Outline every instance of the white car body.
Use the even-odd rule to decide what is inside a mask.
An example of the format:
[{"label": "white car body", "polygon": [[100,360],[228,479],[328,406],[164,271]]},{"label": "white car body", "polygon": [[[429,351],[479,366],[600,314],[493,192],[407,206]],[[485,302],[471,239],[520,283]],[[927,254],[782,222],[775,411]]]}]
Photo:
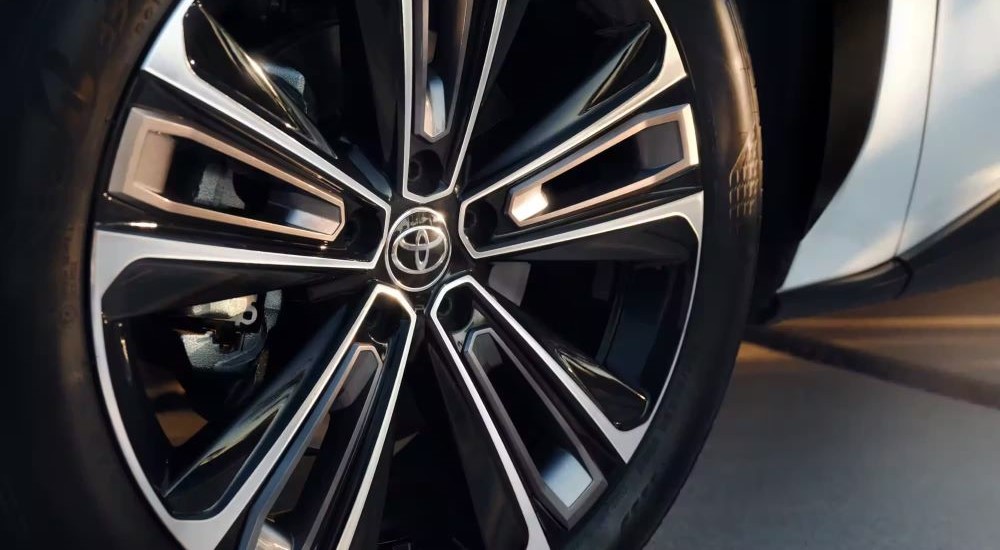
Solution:
[{"label": "white car body", "polygon": [[1000,191],[1000,25],[1000,2],[993,0],[892,0],[889,5],[888,26],[881,74],[874,110],[865,141],[845,181],[802,241],[780,292],[785,292],[859,274],[906,254]]}]

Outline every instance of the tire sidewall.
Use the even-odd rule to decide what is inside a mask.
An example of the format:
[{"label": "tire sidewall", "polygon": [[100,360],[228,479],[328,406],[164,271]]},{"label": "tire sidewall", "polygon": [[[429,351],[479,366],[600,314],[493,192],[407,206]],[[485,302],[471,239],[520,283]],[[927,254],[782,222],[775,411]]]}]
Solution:
[{"label": "tire sidewall", "polygon": [[0,206],[3,246],[13,260],[0,274],[0,289],[4,311],[17,312],[17,327],[4,332],[10,352],[6,361],[10,398],[3,401],[2,432],[14,452],[5,453],[0,471],[0,526],[6,543],[14,547],[51,548],[71,547],[154,548],[176,547],[139,492],[120,455],[98,387],[89,329],[89,249],[91,234],[91,212],[109,132],[120,100],[146,47],[173,3],[166,0],[102,0],[91,2],[52,0],[20,3],[0,19],[0,29],[12,44],[2,52],[9,72],[17,81],[7,84],[2,108],[6,134],[13,139],[4,152],[8,173],[3,185],[8,198]]},{"label": "tire sidewall", "polygon": [[618,484],[589,515],[570,545],[575,548],[641,548],[654,533],[673,504],[707,438],[728,385],[748,311],[758,244],[761,188],[759,114],[749,58],[735,6],[725,0],[694,2],[683,0],[658,0],[665,18],[677,42],[695,94],[694,110],[698,134],[700,167],[705,199],[702,241],[697,282],[685,338],[662,401],[646,435]]}]

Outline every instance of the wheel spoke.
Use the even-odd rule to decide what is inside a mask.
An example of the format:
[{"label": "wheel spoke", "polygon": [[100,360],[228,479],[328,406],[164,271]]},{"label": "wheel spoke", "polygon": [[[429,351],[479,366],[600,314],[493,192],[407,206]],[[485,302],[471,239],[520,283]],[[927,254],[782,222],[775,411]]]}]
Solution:
[{"label": "wheel spoke", "polygon": [[517,349],[525,359],[521,362],[539,363],[556,378],[573,402],[580,406],[601,434],[601,439],[612,444],[616,429],[594,400],[567,371],[554,360],[540,343],[483,287],[470,276],[453,282],[445,286],[435,304],[446,303],[450,305],[467,302],[468,306],[463,305],[460,309],[472,309],[468,314],[472,320],[472,325],[457,332],[445,330],[450,319],[436,317],[434,305],[431,309],[432,320],[437,324],[440,332],[447,332],[448,342],[459,347],[472,364],[482,363],[481,359],[476,359],[476,347],[469,337],[478,335],[486,342],[485,346],[502,349],[502,356],[513,362],[518,361],[512,350]]},{"label": "wheel spoke", "polygon": [[521,469],[533,490],[565,528],[571,528],[606,488],[605,477],[554,401],[547,396],[541,382],[535,379],[530,369],[493,327],[482,327],[464,334],[463,358],[480,385],[495,415],[505,430],[521,463]]},{"label": "wheel spoke", "polygon": [[679,215],[688,218],[700,232],[701,202],[699,173],[691,170],[699,163],[693,116],[689,104],[638,115],[540,171],[520,180],[503,180],[487,187],[461,202],[459,217],[460,237],[473,257],[481,258],[547,246]]},{"label": "wheel spoke", "polygon": [[[465,277],[448,284],[434,304],[439,304],[448,293],[452,293],[451,303],[472,299],[471,325],[464,325],[461,336],[451,335],[453,341],[486,331],[498,343],[494,347],[502,348],[508,357],[521,357],[520,362],[534,364],[540,373],[552,383],[539,385],[556,391],[556,400],[567,403],[585,419],[595,432],[596,439],[609,445],[620,459],[627,462],[634,452],[658,403],[660,395],[651,395],[646,389],[641,390],[602,367],[599,363],[547,331],[503,298],[498,298],[471,277]],[[469,342],[463,339],[461,345],[468,349]]]},{"label": "wheel spoke", "polygon": [[[507,5],[506,0],[479,1],[457,0],[442,2],[431,0],[401,0],[406,4],[412,3],[412,23],[408,30],[413,49],[406,72],[411,85],[407,97],[411,116],[409,140],[407,146],[411,161],[404,170],[403,193],[406,198],[422,204],[450,194],[457,185],[474,127],[480,111],[491,73]],[[472,32],[482,28],[485,32]]]},{"label": "wheel spoke", "polygon": [[[693,117],[689,105],[663,109],[637,116],[591,143],[513,187],[508,194],[506,214],[517,226],[522,227],[565,216],[631,194],[667,180],[698,164],[698,159]],[[645,140],[639,143],[639,164],[626,172],[623,179],[610,185],[602,185],[600,190],[587,189],[585,194],[575,188],[566,192],[568,196],[558,197],[556,193],[547,193],[545,187],[555,186],[561,176],[573,178],[573,171],[604,154],[609,154],[628,140],[639,137]],[[598,187],[597,183],[605,182],[591,182],[590,187]]]},{"label": "wheel spoke", "polygon": [[610,29],[609,47],[599,63],[588,76],[573,89],[540,120],[481,171],[488,173],[494,173],[529,154],[554,138],[572,129],[581,119],[587,111],[606,97],[605,91],[613,86],[617,77],[630,60],[634,58],[650,31],[650,24],[634,24],[625,27]]},{"label": "wheel spoke", "polygon": [[378,287],[397,303],[381,306],[402,307],[391,320],[380,319],[375,333],[359,334],[343,358],[341,367],[330,381],[253,506],[242,539],[244,548],[260,547],[260,542],[275,536],[299,542],[298,547],[329,546],[351,548],[356,536],[365,536],[359,530],[367,507],[385,495],[375,488],[378,469],[386,467],[388,457],[386,443],[390,435],[392,418],[413,335],[415,315],[399,294],[384,287]]},{"label": "wheel spoke", "polygon": [[165,84],[228,125],[234,125],[250,137],[288,157],[291,162],[300,163],[316,179],[332,188],[341,189],[378,208],[388,215],[388,204],[360,180],[362,173],[347,159],[340,159],[285,90],[286,86],[278,84],[281,80],[267,72],[265,63],[256,60],[244,51],[204,10],[200,4],[187,0],[179,5],[168,19],[142,66],[143,73]]},{"label": "wheel spoke", "polygon": [[[605,45],[591,53],[592,63],[566,69],[585,72],[581,80],[547,100],[513,88],[527,74],[539,70],[530,49],[517,50],[518,40],[536,43],[554,14],[543,11],[524,13],[521,28],[508,29],[506,40],[514,42],[513,51],[499,67],[497,88],[513,98],[492,98],[492,102],[510,102],[508,119],[492,120],[478,132],[485,144],[476,158],[490,158],[486,165],[475,167],[473,187],[464,190],[460,203],[459,222],[460,236],[473,256],[478,258],[511,251],[504,243],[536,241],[533,246],[548,246],[556,233],[582,236],[583,218],[591,218],[590,226],[605,229],[613,224],[603,224],[617,212],[627,218],[626,225],[637,221],[636,211],[678,198],[700,188],[700,178],[693,169],[699,162],[695,122],[687,88],[673,89],[686,76],[675,42],[655,2],[646,5],[647,13],[607,19],[618,25],[593,31],[597,35],[567,35],[565,41],[599,42]],[[535,113],[534,103],[543,104],[542,111]]]},{"label": "wheel spoke", "polygon": [[[533,5],[505,30],[505,40],[513,54],[506,56],[503,64],[494,66],[499,88],[503,88],[505,72],[514,80],[527,76],[535,85],[526,90],[505,89],[514,110],[523,111],[523,120],[508,122],[491,141],[492,154],[482,152],[478,156],[485,157],[472,175],[478,186],[503,187],[517,182],[604,133],[686,77],[677,46],[656,2],[651,1],[628,17],[621,13],[596,15],[583,26],[606,24],[582,35],[559,36],[567,48],[573,48],[580,60],[564,69],[578,74],[577,79],[554,89],[546,100],[534,79],[550,77],[543,72],[552,68],[531,66],[541,54],[536,47],[552,30],[553,13],[532,12]],[[485,101],[497,103],[498,98],[487,97]]]},{"label": "wheel spoke", "polygon": [[[326,406],[323,395],[349,393],[354,349],[386,322],[373,323],[373,315],[395,319],[391,342],[379,358],[392,375],[379,381],[391,383],[375,410],[391,409],[412,335],[415,314],[398,291],[381,285],[370,291],[357,308],[346,305],[309,333],[294,337],[302,341],[279,349],[267,343],[287,331],[278,317],[288,305],[287,290],[264,290],[307,284],[319,278],[317,268],[341,267],[353,271],[363,264],[186,242],[132,233],[97,230],[94,241],[92,320],[100,384],[115,432],[130,468],[164,524],[186,548],[214,548],[239,518],[318,405]],[[161,369],[175,369],[188,364],[178,375],[199,415],[211,419],[180,437],[164,431],[160,413],[153,414],[154,403],[163,402]],[[222,401],[194,393],[228,381],[238,382]],[[380,449],[385,439],[384,430],[378,430],[366,444]],[[235,329],[237,350],[217,350]],[[214,327],[211,338],[200,336],[200,326]],[[260,328],[240,333],[240,324]],[[247,379],[243,365],[257,369]]]},{"label": "wheel spoke", "polygon": [[683,259],[691,254],[670,244],[691,231],[700,240],[703,216],[703,191],[681,190],[656,196],[627,208],[601,215],[586,216],[506,234],[498,237],[492,230],[481,231],[489,222],[483,223],[483,210],[474,210],[476,225],[466,224],[459,237],[473,258],[548,260],[599,260]]},{"label": "wheel spoke", "polygon": [[164,67],[168,62],[172,65],[187,63],[195,77],[226,93],[230,97],[267,118],[273,123],[327,154],[333,155],[329,145],[306,114],[304,105],[299,105],[283,87],[283,83],[299,94],[296,81],[289,82],[292,76],[285,74],[254,58],[207,12],[201,3],[196,1],[184,13],[182,35],[185,56],[169,60],[155,46],[143,69],[150,72],[160,70],[169,75],[174,67]]},{"label": "wheel spoke", "polygon": [[[141,108],[133,108],[128,117],[109,186],[109,193],[113,196],[131,199],[158,209],[186,216],[326,242],[334,241],[344,227],[345,203],[339,195],[313,185],[191,126]],[[189,149],[195,147],[217,153],[227,161],[237,162],[251,170],[265,174],[258,186],[263,187],[269,183],[267,207],[254,209],[241,199],[236,190],[236,177],[221,173],[209,178],[207,169],[202,175],[196,194],[187,202],[187,196],[177,188],[188,182],[170,181],[171,166],[190,160]],[[226,209],[240,209],[241,205],[245,215],[230,213]]]},{"label": "wheel spoke", "polygon": [[98,229],[94,236],[93,252],[94,258],[93,289],[102,296],[128,266],[145,259],[170,260],[266,267],[357,270],[370,268],[367,263],[254,250],[199,243],[132,232],[113,231]]},{"label": "wheel spoke", "polygon": [[472,2],[468,0],[458,0],[451,2],[431,2],[427,0],[412,0],[413,82],[413,115],[414,133],[432,144],[447,134],[454,119],[454,109],[465,64],[465,56],[472,18]]},{"label": "wheel spoke", "polygon": [[263,154],[234,134],[210,132],[181,118],[141,107],[133,107],[129,112],[112,169],[106,201],[99,203],[96,217],[99,225],[127,230],[149,226],[164,234],[201,234],[210,240],[229,233],[249,247],[263,247],[329,258],[337,257],[368,265],[375,261],[384,240],[388,210],[365,199],[347,187],[339,186],[313,171],[303,171],[280,157]]},{"label": "wheel spoke", "polygon": [[673,216],[686,217],[700,231],[701,192],[698,173],[690,170],[699,163],[691,106],[683,105],[638,115],[557,162],[509,187],[500,181],[462,201],[459,216],[460,237],[474,258],[489,257],[542,247],[643,224]]},{"label": "wheel spoke", "polygon": [[476,515],[484,538],[499,547],[548,548],[548,542],[543,531],[542,524],[520,475],[513,455],[496,421],[491,415],[488,403],[446,330],[436,318],[441,302],[436,300],[430,310],[434,347],[441,354],[432,354],[435,373],[445,401],[462,464],[469,482]]},{"label": "wheel spoke", "polygon": [[352,19],[343,32],[363,45],[363,54],[355,52],[344,59],[345,67],[358,78],[365,78],[369,87],[367,91],[373,112],[374,120],[351,115],[349,123],[356,126],[371,126],[373,122],[376,129],[375,147],[381,154],[379,165],[392,175],[394,182],[406,181],[409,158],[412,102],[410,85],[412,65],[409,53],[412,40],[411,11],[410,0],[356,0],[350,4]]}]

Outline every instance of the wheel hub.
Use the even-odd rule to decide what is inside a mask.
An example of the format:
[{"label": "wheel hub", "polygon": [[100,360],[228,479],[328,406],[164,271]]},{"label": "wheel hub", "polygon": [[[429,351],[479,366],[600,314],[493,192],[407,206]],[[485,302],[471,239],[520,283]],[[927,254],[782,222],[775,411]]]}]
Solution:
[{"label": "wheel hub", "polygon": [[400,288],[412,292],[417,292],[429,289],[447,273],[452,250],[449,232],[444,216],[435,210],[424,207],[418,207],[409,210],[400,215],[390,228],[385,255],[386,268],[392,281]]}]

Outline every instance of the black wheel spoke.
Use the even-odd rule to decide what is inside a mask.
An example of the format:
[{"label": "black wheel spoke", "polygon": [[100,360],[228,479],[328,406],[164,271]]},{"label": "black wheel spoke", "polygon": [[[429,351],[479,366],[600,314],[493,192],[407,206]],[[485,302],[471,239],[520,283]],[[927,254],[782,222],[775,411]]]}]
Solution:
[{"label": "black wheel spoke", "polygon": [[[513,254],[641,225],[675,216],[686,218],[700,231],[701,187],[697,142],[691,105],[684,105],[642,112],[534,174],[520,179],[504,178],[461,201],[459,219],[462,239],[472,257],[479,258]],[[643,242],[632,242],[630,246],[611,245],[619,249],[632,247],[637,254]],[[598,260],[603,252],[596,249],[592,257]]]},{"label": "black wheel spoke", "polygon": [[[332,410],[353,416],[330,441],[343,456],[378,455],[385,441],[387,428],[413,333],[414,313],[398,290],[378,285],[358,302],[348,294],[329,295],[329,266],[338,260],[251,251],[99,229],[95,238],[94,304],[95,341],[100,377],[112,418],[121,418],[116,431],[130,467],[172,533],[189,547],[215,546],[243,517],[254,496],[277,467],[286,473],[288,448],[303,449],[298,434]],[[341,514],[350,519],[355,500],[367,492],[375,468],[364,463],[350,476],[340,475],[352,485]],[[345,425],[365,431],[356,437]],[[319,511],[332,507],[328,497]],[[346,531],[346,519],[334,529]],[[329,517],[316,512],[306,518]],[[265,533],[279,537],[281,530]]]},{"label": "black wheel spoke", "polygon": [[[565,345],[560,346],[551,340],[543,342],[536,338],[502,302],[472,278],[464,278],[449,284],[435,302],[440,312],[440,303],[461,312],[463,316],[459,330],[447,331],[448,323],[459,323],[445,315],[436,320],[440,332],[447,332],[450,344],[460,348],[470,369],[481,371],[485,360],[477,358],[477,349],[469,339],[472,335],[481,340],[484,352],[493,356],[490,362],[514,367],[523,376],[531,376],[529,386],[536,391],[549,390],[544,399],[548,408],[559,404],[586,421],[576,424],[578,431],[590,441],[608,445],[620,459],[627,460],[635,449],[626,432],[618,429],[612,419],[614,411],[637,410],[640,416],[647,407],[646,398],[592,362],[584,362],[578,353],[570,355]],[[560,361],[555,359],[550,350],[559,350]],[[564,418],[556,422],[564,429],[568,425]],[[579,465],[589,461],[589,457],[578,457]],[[592,475],[591,480],[597,484],[600,479]],[[564,413],[550,412],[556,418]],[[570,436],[571,441],[580,436]]]},{"label": "black wheel spoke", "polygon": [[[509,255],[629,228],[677,216],[685,218],[700,230],[701,190],[700,175],[696,169],[699,161],[692,109],[687,104],[639,114],[542,170],[520,180],[502,180],[463,200],[460,207],[461,238],[472,256],[478,258]],[[644,241],[633,241],[634,234],[626,241],[609,245],[623,253],[656,253],[650,249],[642,251]],[[590,250],[591,257],[598,260],[608,250]]]},{"label": "black wheel spoke", "polygon": [[275,536],[296,541],[301,547],[326,546],[341,548],[359,547],[358,541],[378,536],[378,519],[385,494],[384,479],[391,453],[391,421],[410,348],[414,327],[414,312],[393,292],[380,286],[381,295],[362,316],[362,330],[353,336],[353,342],[341,360],[341,364],[308,416],[252,508],[242,540],[245,548],[256,548],[260,540]]},{"label": "black wheel spoke", "polygon": [[[223,93],[228,97],[260,115],[273,125],[299,138],[320,151],[332,156],[334,152],[306,113],[307,107],[301,100],[304,91],[301,87],[302,74],[288,74],[289,69],[256,59],[246,50],[208,12],[201,2],[195,2],[184,13],[181,29],[168,28],[160,40],[177,37],[171,33],[180,30],[186,60],[191,72],[183,77],[176,57],[162,55],[177,45],[161,43],[155,46],[144,67],[147,72],[158,75],[175,85],[193,82],[191,75]],[[214,98],[219,108],[224,106],[218,98]]]},{"label": "black wheel spoke", "polygon": [[403,196],[418,203],[426,203],[448,195],[454,190],[464,170],[467,151],[489,82],[508,3],[504,0],[412,0],[412,23],[409,28],[412,47],[411,64],[408,68],[412,91],[407,96],[412,103],[407,146],[410,161],[404,171]]},{"label": "black wheel spoke", "polygon": [[151,259],[180,260],[196,262],[258,266],[275,266],[294,269],[329,270],[361,270],[369,267],[368,263],[341,259],[248,249],[241,246],[230,246],[223,244],[211,244],[152,233],[143,225],[131,225],[124,228],[112,226],[107,229],[98,229],[95,233],[95,248],[102,252],[101,260],[109,263],[99,266],[100,278],[111,277],[104,281],[105,288],[130,264],[138,260]]},{"label": "black wheel spoke", "polygon": [[394,182],[404,181],[407,176],[409,153],[409,136],[412,116],[409,83],[409,59],[407,55],[412,40],[411,13],[410,1],[401,0],[352,0],[342,33],[363,46],[358,49],[344,52],[344,68],[365,81],[370,99],[360,97],[361,91],[348,100],[370,102],[371,116],[365,117],[362,110],[347,115],[347,125],[374,128],[374,135],[368,130],[369,151],[378,151],[378,165],[391,175]]},{"label": "black wheel spoke", "polygon": [[499,422],[490,412],[490,402],[446,330],[437,321],[432,321],[429,330],[433,331],[432,361],[437,381],[447,409],[449,422],[471,495],[480,532],[487,546],[508,547],[548,548],[541,521],[532,504],[530,495],[518,471],[517,460]]},{"label": "black wheel spoke", "polygon": [[607,90],[614,87],[617,79],[635,56],[649,34],[650,26],[647,22],[621,27],[601,30],[607,42],[592,72],[580,82],[540,120],[533,125],[487,166],[482,169],[485,173],[495,173],[501,168],[528,156],[532,152],[558,136],[572,130],[588,110],[608,97]]},{"label": "black wheel spoke", "polygon": [[[520,180],[610,129],[686,77],[677,46],[656,3],[638,2],[625,10],[597,7],[586,15],[573,14],[579,20],[568,20],[565,7],[558,3],[518,5],[511,8],[500,37],[501,59],[492,69],[490,94],[484,99],[487,109],[508,111],[508,116],[481,120],[482,127],[477,130],[483,145],[472,147],[478,161],[471,171],[477,187],[497,185],[504,186]],[[552,70],[557,64],[566,81],[556,80]],[[549,52],[541,47],[554,44]]]},{"label": "black wheel spoke", "polygon": [[536,44],[550,27],[555,14],[533,4],[506,28],[500,42],[509,42],[485,105],[505,102],[505,114],[476,131],[484,151],[472,151],[481,164],[473,168],[474,185],[463,190],[460,202],[459,225],[462,240],[473,257],[479,258],[539,247],[649,221],[665,214],[664,203],[678,201],[678,212],[683,212],[688,204],[681,199],[700,190],[698,144],[689,86],[675,86],[687,77],[674,40],[655,3],[641,2],[639,8],[613,15],[596,10],[580,24],[593,30],[565,36],[566,43],[590,48],[578,66],[566,66],[567,73],[580,72],[577,80],[552,87],[567,86],[549,101],[531,91],[516,88],[529,75],[542,78],[544,53],[518,49],[521,42]]},{"label": "black wheel spoke", "polygon": [[[146,115],[167,121],[150,129],[157,135],[191,141],[232,157],[234,151],[216,146],[200,136],[206,134],[244,154],[236,159],[248,163],[247,156],[304,180],[293,184],[301,188],[333,193],[360,206],[374,208],[381,218],[389,214],[384,194],[387,190],[383,175],[376,170],[359,148],[332,139],[340,134],[325,137],[316,126],[298,89],[305,85],[305,77],[290,67],[269,62],[242,49],[235,39],[198,3],[186,2],[177,8],[166,24],[143,64],[143,78],[135,92],[135,102],[146,107]],[[123,139],[123,145],[135,145],[128,139]]]}]

